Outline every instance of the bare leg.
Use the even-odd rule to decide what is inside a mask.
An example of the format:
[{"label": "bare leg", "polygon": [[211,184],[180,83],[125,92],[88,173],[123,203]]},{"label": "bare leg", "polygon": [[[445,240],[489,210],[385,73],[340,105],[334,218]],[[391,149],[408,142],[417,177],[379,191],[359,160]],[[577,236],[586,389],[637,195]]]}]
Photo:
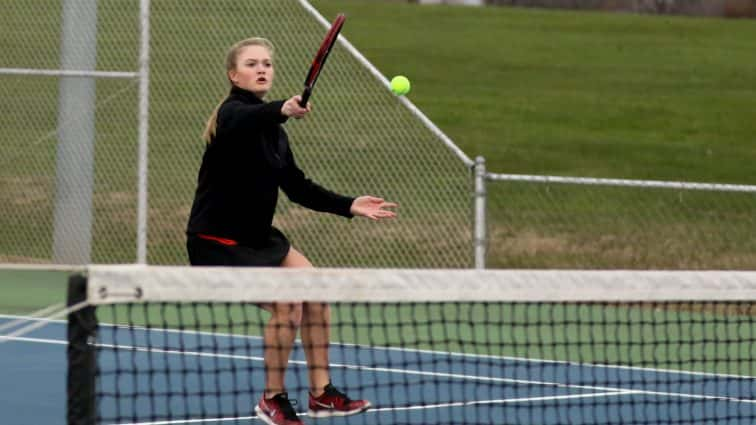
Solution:
[{"label": "bare leg", "polygon": [[289,358],[297,332],[302,320],[302,305],[298,303],[274,303],[263,307],[272,313],[264,331],[264,355],[266,375],[265,397],[270,398],[277,394],[285,391],[284,378]]},{"label": "bare leg", "polygon": [[303,310],[302,340],[306,347],[310,347],[310,349],[305,348],[305,353],[307,361],[310,386],[310,392],[316,397],[321,395],[325,386],[330,382],[330,376],[328,367],[329,361],[330,319],[330,307],[324,303],[305,303]]},{"label": "bare leg", "polygon": [[[301,330],[308,370],[310,386],[310,391],[315,397],[323,394],[323,389],[330,381],[329,368],[330,314],[330,307],[324,303],[304,303],[302,309],[302,325]],[[295,267],[310,268],[314,266],[305,257],[292,247],[283,263],[283,267]]]}]

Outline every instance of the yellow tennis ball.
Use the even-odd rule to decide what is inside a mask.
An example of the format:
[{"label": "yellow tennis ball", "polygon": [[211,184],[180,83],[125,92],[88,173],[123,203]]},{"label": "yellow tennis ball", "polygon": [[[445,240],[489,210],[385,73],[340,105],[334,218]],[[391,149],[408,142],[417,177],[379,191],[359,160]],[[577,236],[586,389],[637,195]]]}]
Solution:
[{"label": "yellow tennis ball", "polygon": [[390,84],[392,92],[400,96],[405,95],[409,92],[411,87],[409,79],[407,77],[399,75],[392,78]]}]

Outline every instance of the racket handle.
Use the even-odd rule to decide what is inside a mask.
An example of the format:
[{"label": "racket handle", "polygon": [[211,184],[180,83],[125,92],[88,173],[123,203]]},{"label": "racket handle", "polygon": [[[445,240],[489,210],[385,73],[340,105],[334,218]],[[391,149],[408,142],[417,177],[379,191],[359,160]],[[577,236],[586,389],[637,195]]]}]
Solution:
[{"label": "racket handle", "polygon": [[300,107],[305,108],[311,94],[311,89],[308,87],[306,87],[303,92],[299,103]]}]

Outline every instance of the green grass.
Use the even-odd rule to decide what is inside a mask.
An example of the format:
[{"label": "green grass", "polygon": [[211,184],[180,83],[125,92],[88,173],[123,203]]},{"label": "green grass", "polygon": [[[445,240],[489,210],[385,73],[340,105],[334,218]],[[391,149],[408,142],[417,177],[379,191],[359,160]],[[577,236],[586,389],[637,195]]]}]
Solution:
[{"label": "green grass", "polygon": [[[428,6],[398,2],[317,0],[312,2],[329,19],[342,10],[349,16],[343,33],[386,77],[405,73],[414,83],[409,98],[471,157],[484,155],[490,172],[754,184],[756,85],[756,26],[753,21],[523,9]],[[318,266],[429,267],[471,267],[472,187],[469,171],[358,64],[337,47],[317,88],[313,118],[286,124],[300,165],[320,184],[346,194],[379,194],[400,203],[400,220],[381,225],[314,214],[282,201],[276,223]],[[755,268],[756,195],[488,182],[489,267],[557,268]],[[293,1],[268,0],[242,4],[230,1],[193,4],[172,0],[153,3],[150,95],[149,262],[186,265],[184,233],[203,147],[198,135],[208,114],[227,89],[222,73],[223,48],[249,35],[268,35],[278,45],[278,79],[272,97],[284,97],[300,91],[302,76],[323,30]],[[16,107],[0,115],[5,154],[0,161],[0,227],[13,230],[0,241],[0,261],[45,262],[51,255],[55,184],[57,79],[4,77],[2,96]],[[134,262],[136,247],[136,84],[132,81],[98,80],[93,262]],[[9,28],[3,65],[56,67],[60,12],[45,0],[35,0],[44,32],[25,24],[33,13],[21,4],[0,17],[0,27]],[[112,1],[98,9],[98,70],[132,70],[136,68],[138,15],[131,1]],[[33,61],[39,51],[48,52],[42,62]]]},{"label": "green grass", "polygon": [[503,7],[471,8],[357,0],[313,0],[313,4],[327,17],[343,11],[349,17],[342,33],[387,77],[403,73],[412,80],[412,92],[407,96],[472,157],[485,155],[489,171],[508,173],[547,174],[604,177],[666,179],[756,184],[751,165],[756,159],[756,146],[751,142],[756,131],[756,54],[756,24],[752,21],[523,9]]},{"label": "green grass", "polygon": [[[752,21],[543,10],[497,7],[477,8],[421,5],[396,2],[317,0],[313,2],[327,17],[343,11],[348,17],[343,34],[387,77],[402,74],[412,79],[412,92],[407,96],[471,157],[483,155],[489,172],[756,184],[752,166],[755,160],[756,60],[756,24]],[[747,236],[756,231],[756,198],[753,194],[697,193],[673,190],[646,190],[497,182],[488,184],[489,267],[648,268],[756,268],[756,247]]]}]

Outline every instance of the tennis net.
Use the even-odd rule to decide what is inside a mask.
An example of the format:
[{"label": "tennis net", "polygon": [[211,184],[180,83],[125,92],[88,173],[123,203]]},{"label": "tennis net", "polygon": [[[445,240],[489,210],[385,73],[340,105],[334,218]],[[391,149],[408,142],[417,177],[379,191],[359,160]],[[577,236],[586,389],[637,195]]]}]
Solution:
[{"label": "tennis net", "polygon": [[[264,334],[270,314],[260,306],[270,302],[307,302],[309,306],[330,305],[330,357],[326,366],[313,361],[312,368],[327,367],[334,385],[352,397],[370,399],[373,408],[360,415],[334,420],[330,423],[385,424],[756,424],[756,272],[718,271],[662,271],[472,270],[248,269],[135,266],[94,266],[70,278],[68,305],[87,305],[69,316],[68,422],[74,424],[248,423],[255,418],[254,408],[265,389]],[[299,399],[297,411],[303,421],[310,423],[306,410],[309,389],[306,344],[297,336],[286,371],[286,388],[290,399]]]}]

